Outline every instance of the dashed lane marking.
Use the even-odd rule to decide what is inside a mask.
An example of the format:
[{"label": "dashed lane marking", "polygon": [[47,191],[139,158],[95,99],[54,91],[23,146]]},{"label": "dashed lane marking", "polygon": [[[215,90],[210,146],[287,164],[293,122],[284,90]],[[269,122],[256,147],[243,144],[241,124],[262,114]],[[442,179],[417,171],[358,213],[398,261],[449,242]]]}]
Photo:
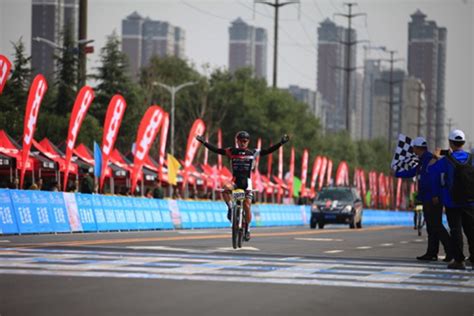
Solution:
[{"label": "dashed lane marking", "polygon": [[340,253],[344,251],[342,250],[331,250],[327,251],[324,251],[324,253],[332,254],[336,253]]},{"label": "dashed lane marking", "polygon": [[373,247],[369,246],[358,246],[360,247],[356,247],[356,249],[362,249],[360,250],[366,249],[370,249]]},{"label": "dashed lane marking", "polygon": [[395,244],[391,243],[383,243],[381,244],[380,245],[380,246],[385,247],[393,246]]},{"label": "dashed lane marking", "polygon": [[344,240],[342,239],[326,238],[294,238],[295,240],[308,241],[327,241],[331,242],[334,241],[339,242]]},{"label": "dashed lane marking", "polygon": [[349,287],[464,293],[474,293],[474,272],[470,271],[446,270],[446,265],[438,262],[429,263],[407,262],[383,260],[361,260],[341,258],[319,258],[260,256],[237,252],[225,254],[134,252],[53,249],[0,248],[0,275],[24,275],[101,278],[155,279],[254,283]]},{"label": "dashed lane marking", "polygon": [[[152,237],[123,238],[107,239],[86,240],[64,241],[60,242],[28,243],[15,245],[15,248],[39,248],[51,246],[73,246],[96,245],[119,244],[134,243],[149,242],[170,241],[193,240],[225,239],[229,238],[228,234],[211,234],[207,235],[198,235],[176,236]],[[283,237],[307,235],[312,235],[334,233],[342,233],[346,232],[351,233],[357,233],[367,231],[381,231],[395,229],[399,229],[401,226],[379,226],[375,227],[372,227],[360,229],[356,231],[352,229],[333,229],[314,231],[304,231],[270,232],[261,233],[257,232],[252,233],[252,237]]]}]

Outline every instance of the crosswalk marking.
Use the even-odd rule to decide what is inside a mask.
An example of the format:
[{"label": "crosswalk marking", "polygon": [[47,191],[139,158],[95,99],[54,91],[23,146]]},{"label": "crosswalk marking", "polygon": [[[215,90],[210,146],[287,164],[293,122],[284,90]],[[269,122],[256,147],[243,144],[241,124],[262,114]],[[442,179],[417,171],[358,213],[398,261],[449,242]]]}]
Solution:
[{"label": "crosswalk marking", "polygon": [[474,273],[470,270],[462,271],[445,269],[445,265],[440,263],[425,263],[378,260],[362,260],[339,258],[288,257],[250,254],[241,252],[220,254],[214,253],[179,253],[162,250],[164,252],[110,251],[52,249],[0,248],[0,275],[39,275],[48,276],[131,278],[233,282],[353,287],[452,292],[474,293]]}]

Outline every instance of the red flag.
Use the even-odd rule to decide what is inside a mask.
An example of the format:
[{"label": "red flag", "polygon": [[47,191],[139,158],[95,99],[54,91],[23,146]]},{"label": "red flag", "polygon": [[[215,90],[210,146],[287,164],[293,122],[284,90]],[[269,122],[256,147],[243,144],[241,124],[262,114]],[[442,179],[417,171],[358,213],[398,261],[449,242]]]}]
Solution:
[{"label": "red flag", "polygon": [[359,172],[359,177],[361,185],[361,191],[363,198],[364,196],[363,200],[365,200],[366,192],[366,182],[365,173],[363,169],[360,169]]},{"label": "red flag", "polygon": [[403,179],[399,178],[397,180],[397,184],[396,201],[396,209],[399,209],[401,204],[402,196],[402,191],[401,193],[402,185],[402,180]]},{"label": "red flag", "polygon": [[332,184],[332,172],[333,164],[332,160],[328,159],[327,168],[327,176],[326,185],[329,186]]},{"label": "red flag", "polygon": [[169,127],[169,115],[166,111],[163,118],[160,136],[159,160],[159,176],[163,181],[163,168],[165,161],[166,144]]},{"label": "red flag", "polygon": [[336,178],[335,182],[336,186],[346,185],[350,184],[348,182],[348,174],[349,172],[347,163],[345,161],[341,161],[339,164],[339,165],[336,172]]},{"label": "red flag", "polygon": [[187,181],[189,168],[191,165],[197,151],[200,145],[200,142],[196,140],[196,136],[204,134],[206,128],[205,124],[202,119],[197,118],[193,124],[189,134],[187,144],[186,155],[184,164],[185,170],[183,178],[183,188]]},{"label": "red flag", "polygon": [[318,175],[319,174],[322,162],[322,158],[319,156],[317,156],[314,161],[313,164],[311,180],[310,185],[311,194],[314,196],[315,194],[315,190],[316,182]]},{"label": "red flag", "polygon": [[127,105],[126,102],[122,96],[118,94],[115,94],[109,103],[105,119],[103,132],[102,145],[102,160],[100,180],[100,190],[102,190],[105,178],[106,173],[105,172],[108,166],[109,157],[113,149],[123,117]]},{"label": "red flag", "polygon": [[[266,157],[268,157],[267,160],[267,178],[271,180],[272,168],[273,153],[271,153]],[[269,145],[272,146],[272,144]]]},{"label": "red flag", "polygon": [[[218,137],[217,144],[218,148],[222,148],[222,132],[221,128],[219,128],[217,134],[217,139]],[[222,155],[218,155],[217,157],[218,161],[218,170],[221,170],[222,168]]]},{"label": "red flag", "polygon": [[[208,153],[209,151],[207,147],[205,147],[204,150],[204,156],[203,163],[204,165],[208,165]],[[206,139],[205,137],[206,144],[209,140],[208,137],[208,133],[206,133]]]},{"label": "red flag", "polygon": [[289,198],[291,198],[293,197],[294,189],[293,190],[294,176],[295,158],[295,151],[293,146],[291,150],[289,173],[288,185],[289,189]]},{"label": "red flag", "polygon": [[145,159],[157,135],[161,126],[164,115],[164,111],[158,105],[153,105],[148,108],[141,120],[138,130],[136,140],[136,149],[134,155],[134,162],[133,171],[131,175],[131,193],[135,192],[136,187],[139,173],[141,173],[142,167]]},{"label": "red flag", "polygon": [[278,177],[279,179],[283,179],[283,146],[280,146],[279,149],[279,154],[278,171]]},{"label": "red flag", "polygon": [[[254,170],[258,170],[259,168],[260,155],[257,155],[256,159],[255,164]],[[259,151],[262,147],[262,142],[261,138],[258,138],[257,144],[257,148]]]},{"label": "red flag", "polygon": [[308,169],[308,165],[309,153],[307,149],[305,149],[303,153],[302,161],[301,174],[301,190],[300,194],[303,198],[305,195],[306,187],[307,173]]},{"label": "red flag", "polygon": [[0,95],[2,92],[6,82],[8,79],[10,72],[11,67],[11,63],[6,56],[2,55],[0,55]]},{"label": "red flag", "polygon": [[69,126],[68,135],[66,143],[66,169],[64,173],[63,189],[65,192],[69,173],[69,166],[75,144],[80,128],[94,97],[94,93],[92,88],[88,86],[84,86],[79,92],[76,98],[73,109],[71,115]]},{"label": "red flag", "polygon": [[322,157],[322,161],[320,171],[318,178],[318,190],[320,191],[322,188],[324,183],[326,172],[328,161],[327,157]]},{"label": "red flag", "polygon": [[[45,78],[40,74],[34,78],[29,91],[24,121],[23,143],[22,152],[22,162],[27,162],[29,155],[32,142],[36,126],[37,119],[41,103],[45,93],[48,87]],[[23,163],[21,169],[20,184],[20,188],[22,188],[27,164]]]}]

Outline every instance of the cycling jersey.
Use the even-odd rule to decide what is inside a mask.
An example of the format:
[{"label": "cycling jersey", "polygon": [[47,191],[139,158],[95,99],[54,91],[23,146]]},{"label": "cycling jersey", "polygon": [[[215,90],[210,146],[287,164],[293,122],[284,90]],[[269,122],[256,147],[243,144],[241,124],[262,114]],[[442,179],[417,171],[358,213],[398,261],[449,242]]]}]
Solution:
[{"label": "cycling jersey", "polygon": [[259,155],[264,156],[269,154],[277,150],[282,144],[281,142],[274,145],[266,149],[255,149],[231,147],[225,148],[218,148],[211,144],[204,141],[203,145],[210,150],[218,154],[227,156],[231,162],[231,167],[234,181],[237,188],[246,189],[248,188],[248,181],[251,177],[251,172],[254,168],[256,159]]}]

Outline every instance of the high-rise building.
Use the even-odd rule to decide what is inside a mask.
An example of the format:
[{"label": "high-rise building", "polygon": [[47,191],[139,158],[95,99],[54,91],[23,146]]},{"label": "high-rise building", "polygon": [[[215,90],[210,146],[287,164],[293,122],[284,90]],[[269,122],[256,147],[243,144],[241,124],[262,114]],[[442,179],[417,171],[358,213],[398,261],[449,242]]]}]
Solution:
[{"label": "high-rise building", "polygon": [[364,63],[363,96],[362,106],[361,121],[361,135],[362,139],[371,139],[375,138],[373,129],[372,124],[372,118],[374,115],[374,106],[373,102],[374,100],[373,96],[375,91],[375,80],[381,79],[380,78],[381,71],[380,66],[380,61],[376,60],[366,59]]},{"label": "high-rise building", "polygon": [[433,144],[436,147],[444,147],[446,136],[444,131],[445,117],[445,80],[446,48],[447,32],[446,28],[437,26],[436,22],[427,20],[425,15],[418,9],[411,17],[408,27],[408,70],[409,74],[417,78],[421,79],[425,86],[425,91],[427,106],[426,112],[427,118],[427,131],[426,138],[429,144]]},{"label": "high-rise building", "polygon": [[354,98],[354,106],[352,110],[353,114],[351,117],[351,130],[352,138],[358,140],[362,139],[362,121],[363,109],[362,105],[363,101],[363,86],[364,80],[362,74],[358,72],[354,72],[353,76],[354,76],[353,80],[354,84],[350,86],[352,89],[351,94]]},{"label": "high-rise building", "polygon": [[[73,40],[77,42],[78,36],[78,26],[79,0],[32,0],[32,20],[31,65],[33,70],[33,74],[41,73],[47,77],[52,77],[56,71],[56,64],[54,58],[57,48],[53,45],[62,46],[62,40],[64,32],[68,28],[73,36]],[[52,42],[48,44],[45,40]]]},{"label": "high-rise building", "polygon": [[287,90],[295,99],[306,104],[311,114],[320,119],[321,126],[324,130],[325,126],[326,112],[326,107],[325,102],[322,98],[321,94],[319,92],[297,86],[298,85],[290,85]]},{"label": "high-rise building", "polygon": [[[420,79],[410,76],[405,78],[403,85],[403,96],[404,96],[401,110],[402,112],[402,116],[400,132],[411,137],[424,136],[426,135],[426,105],[424,93],[424,86]],[[431,149],[433,144],[428,144]]]},{"label": "high-rise building", "polygon": [[[346,85],[346,77],[347,73],[345,71],[347,60],[346,61],[349,46],[343,43],[348,41],[349,34],[348,29],[337,25],[332,20],[326,19],[320,25],[318,29],[318,35],[317,86],[317,90],[321,92],[322,96],[334,109],[327,112],[326,128],[332,132],[338,131],[346,129],[346,106],[345,101]],[[356,59],[356,45],[350,45],[351,52],[350,67],[355,67]],[[350,109],[354,109],[355,97],[354,93],[350,93]],[[351,41],[355,41],[357,37],[356,31],[352,28],[351,33]],[[355,81],[354,73],[351,73],[351,86],[354,87]]]},{"label": "high-rise building", "polygon": [[[376,109],[373,113],[374,115],[371,120],[373,125],[377,123],[378,118],[377,113],[386,112],[388,116],[387,125],[381,127],[388,131],[382,135],[387,135],[387,140],[388,140],[390,125],[390,105],[392,108],[392,112],[391,124],[392,130],[391,134],[392,136],[392,142],[397,139],[398,135],[401,131],[401,120],[403,119],[402,110],[402,106],[404,101],[403,88],[403,84],[406,74],[404,70],[398,69],[394,69],[392,75],[391,75],[389,70],[382,71],[379,79],[375,81],[375,88],[374,95],[378,97],[379,102],[373,106],[377,107],[381,107],[385,109]],[[373,138],[380,138],[380,129],[374,129]],[[392,96],[391,105],[390,104],[390,86],[392,89]],[[391,80],[393,84],[389,84]]]},{"label": "high-rise building", "polygon": [[129,57],[129,69],[131,74],[136,78],[139,74],[140,68],[148,65],[150,60],[154,56],[175,56],[180,58],[184,58],[185,31],[178,27],[173,26],[167,22],[155,20],[148,18],[144,18],[136,12],[134,12],[122,20],[122,51]]},{"label": "high-rise building", "polygon": [[244,22],[241,18],[237,18],[229,28],[229,70],[232,72],[240,68],[247,67],[251,67],[257,77],[266,79],[267,73],[267,33],[265,29],[252,26]]}]

